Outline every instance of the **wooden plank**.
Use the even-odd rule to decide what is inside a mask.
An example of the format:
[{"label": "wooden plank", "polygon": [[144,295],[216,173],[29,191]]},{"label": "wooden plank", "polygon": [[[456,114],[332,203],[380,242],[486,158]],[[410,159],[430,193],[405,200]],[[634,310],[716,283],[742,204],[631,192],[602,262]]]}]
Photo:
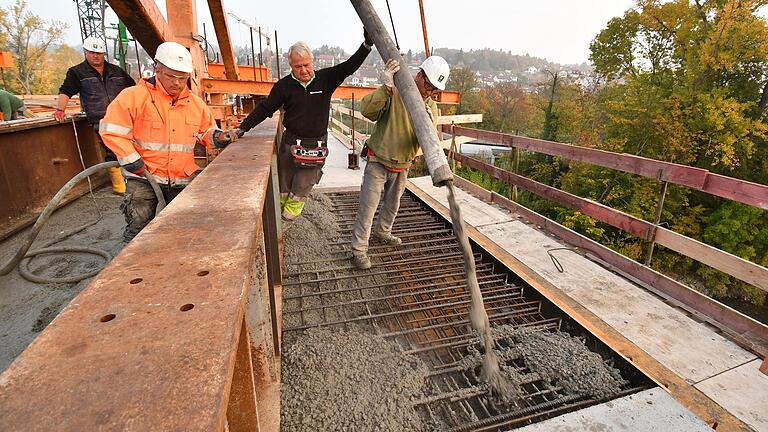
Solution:
[{"label": "wooden plank", "polygon": [[[704,394],[641,349],[582,305],[571,298],[508,252],[498,246],[474,227],[467,226],[466,231],[470,239],[520,277],[566,314],[653,380],[694,413],[710,425],[717,424],[722,430],[743,431],[751,430],[746,424],[715,403]],[[406,188],[428,206],[434,209],[446,220],[450,220],[448,210],[415,185],[409,183]]]},{"label": "wooden plank", "polygon": [[658,227],[655,238],[655,242],[695,260],[717,269],[749,284],[756,286],[764,291],[768,291],[768,269],[764,267],[699,241],[674,232],[662,227]]},{"label": "wooden plank", "polygon": [[757,431],[768,431],[768,417],[766,413],[768,409],[768,377],[759,371],[759,367],[761,360],[757,359],[716,376],[695,384],[695,387],[702,391],[715,401],[752,427]]},{"label": "wooden plank", "polygon": [[466,114],[462,115],[453,115],[439,116],[436,121],[437,125],[465,124],[468,123],[481,123],[483,120],[483,114]]},{"label": "wooden plank", "polygon": [[702,190],[708,193],[735,201],[754,206],[768,211],[768,186],[737,179],[713,173],[709,173],[706,179],[705,185]]},{"label": "wooden plank", "polygon": [[579,211],[584,214],[635,235],[645,240],[650,240],[655,226],[651,223],[587,199],[565,192],[553,187],[535,181],[461,154],[455,154],[455,159],[471,167],[486,173],[510,185],[515,185],[541,196]]},{"label": "wooden plank", "polygon": [[492,202],[492,196],[491,192],[459,176],[454,176],[454,184],[458,187],[466,191],[482,200],[486,202]]},{"label": "wooden plank", "polygon": [[0,377],[0,431],[180,430],[191,431],[224,431],[227,403],[236,361],[237,348],[257,250],[261,242],[261,216],[269,176],[276,120],[271,118],[258,126],[252,134],[229,146],[81,292]]}]

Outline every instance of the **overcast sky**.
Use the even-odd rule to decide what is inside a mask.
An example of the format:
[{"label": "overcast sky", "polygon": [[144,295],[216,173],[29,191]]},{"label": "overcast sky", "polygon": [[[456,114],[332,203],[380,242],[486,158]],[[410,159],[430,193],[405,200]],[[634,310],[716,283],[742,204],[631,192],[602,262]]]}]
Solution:
[{"label": "overcast sky", "polygon": [[[632,0],[424,0],[430,46],[470,49],[487,48],[509,50],[514,54],[528,54],[560,63],[579,63],[588,61],[590,42],[612,17],[619,16],[635,4]],[[224,0],[225,9],[249,22],[278,32],[281,51],[297,40],[304,40],[313,47],[323,45],[340,46],[350,53],[362,42],[362,26],[351,4],[344,0],[289,0],[275,1],[247,0]],[[390,0],[397,36],[402,50],[423,51],[423,45],[418,0]],[[43,18],[62,20],[70,25],[64,41],[72,46],[81,44],[75,1],[71,0],[28,0],[29,10]],[[229,18],[230,33],[236,45],[249,45],[248,28]],[[198,0],[198,22],[205,22],[209,38],[215,39],[206,0]],[[372,0],[382,20],[391,31],[385,0]],[[0,0],[0,7],[6,8],[16,0]],[[116,22],[115,14],[107,14],[107,24]],[[165,13],[165,0],[156,0],[159,7]]]}]

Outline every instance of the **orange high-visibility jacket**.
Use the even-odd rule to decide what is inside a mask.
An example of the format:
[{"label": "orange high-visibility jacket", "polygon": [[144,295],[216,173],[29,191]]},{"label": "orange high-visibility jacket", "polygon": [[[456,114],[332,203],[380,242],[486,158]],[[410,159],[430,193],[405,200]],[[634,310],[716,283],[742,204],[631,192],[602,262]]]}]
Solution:
[{"label": "orange high-visibility jacket", "polygon": [[214,147],[213,134],[217,129],[212,112],[202,99],[185,88],[175,103],[156,77],[140,80],[136,86],[125,89],[111,102],[104,117],[100,123],[99,132],[104,142],[116,155],[125,175],[135,177],[130,171],[135,171],[145,165],[147,170],[162,184],[173,186],[185,186],[190,182],[199,169],[194,160],[194,147],[197,140],[210,149]]}]

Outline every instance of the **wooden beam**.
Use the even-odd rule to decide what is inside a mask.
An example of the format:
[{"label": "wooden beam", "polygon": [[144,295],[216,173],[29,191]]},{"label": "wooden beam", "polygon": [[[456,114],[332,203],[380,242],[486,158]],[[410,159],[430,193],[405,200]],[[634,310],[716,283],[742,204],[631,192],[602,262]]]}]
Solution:
[{"label": "wooden beam", "polygon": [[173,40],[173,35],[162,13],[153,0],[107,0],[107,2],[126,27],[131,34],[145,50],[150,57],[154,57],[157,46],[166,41]]},{"label": "wooden beam", "polygon": [[[236,80],[240,79],[240,74],[234,53],[233,46],[228,27],[227,15],[222,0],[208,0],[208,4],[218,44],[221,52],[225,70],[225,78],[232,80]],[[209,75],[210,73],[210,64],[209,66]]]},{"label": "wooden beam", "polygon": [[730,275],[759,288],[768,292],[768,270],[764,267],[699,241],[658,226],[655,238],[656,243]]},{"label": "wooden beam", "polygon": [[483,114],[466,114],[462,115],[457,115],[439,116],[437,120],[437,125],[449,125],[453,123],[455,124],[476,123],[481,123],[483,120]]}]

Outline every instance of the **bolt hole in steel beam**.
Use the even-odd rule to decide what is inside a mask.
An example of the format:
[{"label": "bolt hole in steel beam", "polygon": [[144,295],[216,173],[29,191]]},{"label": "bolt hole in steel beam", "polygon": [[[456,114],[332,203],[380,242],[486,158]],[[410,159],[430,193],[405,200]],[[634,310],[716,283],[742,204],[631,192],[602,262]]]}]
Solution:
[{"label": "bolt hole in steel beam", "polygon": [[201,271],[197,273],[197,277],[198,276],[202,277],[208,275],[210,272],[206,270],[202,271]]},{"label": "bolt hole in steel beam", "polygon": [[117,316],[114,314],[109,314],[105,315],[100,318],[100,322],[104,323],[112,320]]},{"label": "bolt hole in steel beam", "polygon": [[142,282],[144,280],[141,278],[134,278],[128,283],[133,284],[137,284]]},{"label": "bolt hole in steel beam", "polygon": [[186,304],[181,306],[180,309],[180,311],[185,312],[190,310],[194,308],[194,304],[193,304],[189,303],[191,304]]}]

